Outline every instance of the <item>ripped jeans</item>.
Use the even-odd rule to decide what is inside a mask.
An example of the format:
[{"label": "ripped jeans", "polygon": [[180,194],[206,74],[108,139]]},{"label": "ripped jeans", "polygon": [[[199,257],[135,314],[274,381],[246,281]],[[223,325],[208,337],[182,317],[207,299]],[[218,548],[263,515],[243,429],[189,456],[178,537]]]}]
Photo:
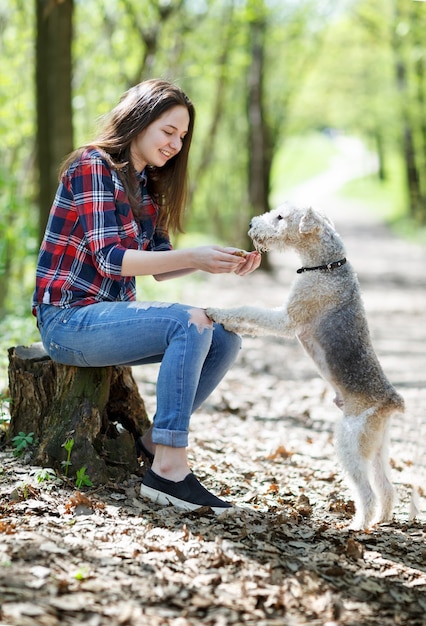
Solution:
[{"label": "ripped jeans", "polygon": [[63,364],[84,367],[95,367],[115,365],[141,365],[149,363],[161,363],[158,376],[156,394],[157,404],[153,424],[152,439],[154,443],[177,447],[187,447],[190,416],[206,399],[216,387],[236,359],[241,346],[241,338],[237,335],[227,331],[220,325],[207,321],[202,310],[185,305],[153,302],[102,302],[88,306],[65,308],[42,304],[37,307],[37,319],[44,348],[53,360]]}]

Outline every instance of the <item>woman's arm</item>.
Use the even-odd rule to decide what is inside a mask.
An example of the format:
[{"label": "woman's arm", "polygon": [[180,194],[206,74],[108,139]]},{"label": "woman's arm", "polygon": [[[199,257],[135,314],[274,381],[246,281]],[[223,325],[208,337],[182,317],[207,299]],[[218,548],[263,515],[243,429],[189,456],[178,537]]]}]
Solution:
[{"label": "woman's arm", "polygon": [[187,268],[189,269],[176,270],[168,272],[161,274],[157,274],[153,276],[155,280],[159,282],[188,275],[198,270],[192,269],[191,269]]},{"label": "woman's arm", "polygon": [[[261,257],[260,253],[256,251],[251,251],[253,252],[246,253],[242,260],[245,261],[241,263],[233,270],[236,275],[243,276],[251,272],[259,267],[261,261]],[[197,270],[187,268],[189,269],[176,270],[160,274],[154,275],[154,277],[157,281],[161,281],[179,277],[192,273]]]},{"label": "woman's arm", "polygon": [[[162,251],[148,251],[126,250],[123,257],[121,272],[122,276],[134,276],[151,275],[160,280],[180,276],[198,270],[214,273],[230,273],[240,269],[237,273],[242,273],[242,268],[245,264],[252,265],[250,259],[234,255],[235,249],[212,245],[178,250]],[[250,253],[250,256],[258,253]]]}]

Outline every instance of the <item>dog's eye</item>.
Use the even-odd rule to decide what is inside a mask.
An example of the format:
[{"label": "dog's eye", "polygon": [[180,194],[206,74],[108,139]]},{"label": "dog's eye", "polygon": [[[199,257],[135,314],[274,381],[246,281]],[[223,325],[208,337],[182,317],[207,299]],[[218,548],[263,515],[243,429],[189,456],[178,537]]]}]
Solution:
[{"label": "dog's eye", "polygon": [[284,219],[282,215],[277,215],[277,218],[275,218],[279,221],[283,219]]}]

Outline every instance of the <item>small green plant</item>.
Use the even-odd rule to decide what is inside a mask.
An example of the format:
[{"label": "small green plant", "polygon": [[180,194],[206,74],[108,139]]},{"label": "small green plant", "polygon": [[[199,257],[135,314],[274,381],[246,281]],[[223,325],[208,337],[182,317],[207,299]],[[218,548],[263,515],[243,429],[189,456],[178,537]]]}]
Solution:
[{"label": "small green plant", "polygon": [[56,479],[56,475],[54,471],[52,469],[48,468],[42,468],[35,473],[35,477],[37,481],[37,483],[41,483],[50,481]]},{"label": "small green plant", "polygon": [[14,449],[14,456],[21,456],[28,446],[34,443],[34,434],[33,432],[26,434],[21,431],[16,436],[12,438],[12,441]]},{"label": "small green plant", "polygon": [[71,454],[74,444],[74,439],[70,436],[65,442],[63,445],[67,453],[67,459],[61,463],[64,468],[64,473],[67,478],[68,476],[68,471],[71,464],[72,464],[70,458],[71,458]]},{"label": "small green plant", "polygon": [[87,566],[83,566],[77,570],[73,575],[74,578],[79,581],[83,581],[90,577],[90,571],[88,567]]},{"label": "small green plant", "polygon": [[81,488],[83,486],[93,486],[93,484],[91,481],[89,477],[86,473],[86,467],[84,466],[77,471],[76,476],[76,484],[77,488]]},{"label": "small green plant", "polygon": [[[64,475],[68,478],[68,472],[69,468],[72,464],[71,459],[71,455],[74,444],[74,440],[72,437],[68,437],[63,446],[67,452],[67,459],[64,461],[62,461],[62,465],[65,469],[64,470]],[[81,488],[83,486],[94,486],[89,477],[86,473],[86,467],[82,466],[76,473],[76,484],[77,488]]]}]

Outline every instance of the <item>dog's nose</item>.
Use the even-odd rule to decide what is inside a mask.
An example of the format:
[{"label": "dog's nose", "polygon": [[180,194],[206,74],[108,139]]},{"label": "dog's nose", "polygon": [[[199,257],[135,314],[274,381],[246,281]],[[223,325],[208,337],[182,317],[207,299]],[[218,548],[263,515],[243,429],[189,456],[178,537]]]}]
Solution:
[{"label": "dog's nose", "polygon": [[249,229],[251,229],[253,225],[253,221],[250,221],[249,225]]}]

